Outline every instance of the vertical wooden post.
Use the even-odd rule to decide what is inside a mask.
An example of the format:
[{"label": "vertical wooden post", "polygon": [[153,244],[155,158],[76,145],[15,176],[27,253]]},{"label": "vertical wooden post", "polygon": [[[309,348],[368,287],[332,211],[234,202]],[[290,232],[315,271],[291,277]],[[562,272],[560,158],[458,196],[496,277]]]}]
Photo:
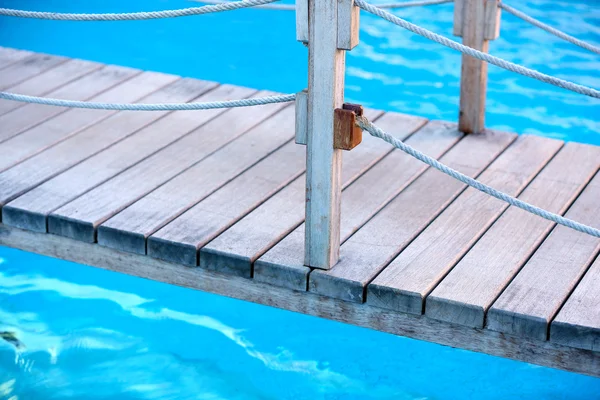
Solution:
[{"label": "vertical wooden post", "polygon": [[[342,157],[341,150],[334,148],[334,110],[342,106],[344,98],[345,49],[350,49],[358,43],[358,10],[353,10],[353,0],[297,0],[297,39],[302,42],[308,42],[309,52],[309,70],[308,77],[306,138],[307,152],[305,250],[305,265],[327,270],[337,263],[339,256],[340,234],[341,179]],[[341,24],[338,18],[350,19]],[[308,20],[303,18],[308,9]],[[302,132],[297,135],[302,143]],[[296,118],[302,118],[302,113],[298,113]],[[296,125],[303,127],[301,121]],[[337,8],[343,8],[339,14]]]},{"label": "vertical wooden post", "polygon": [[[454,19],[454,35],[463,37],[463,44],[467,46],[483,52],[488,52],[489,41],[498,38],[500,15],[500,9],[498,5],[498,0],[455,0]],[[484,129],[485,115],[485,104],[487,84],[487,63],[462,54],[459,117],[459,130],[465,133],[478,133]]]}]

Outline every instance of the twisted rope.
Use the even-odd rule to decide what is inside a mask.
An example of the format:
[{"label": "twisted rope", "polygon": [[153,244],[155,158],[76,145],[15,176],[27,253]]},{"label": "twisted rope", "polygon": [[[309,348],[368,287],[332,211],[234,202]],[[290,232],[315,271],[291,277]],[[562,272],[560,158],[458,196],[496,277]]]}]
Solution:
[{"label": "twisted rope", "polygon": [[181,17],[212,13],[227,11],[257,6],[272,3],[279,0],[245,0],[241,1],[227,2],[212,5],[174,10],[155,11],[149,12],[121,13],[87,14],[61,13],[29,11],[0,8],[0,16],[6,16],[54,20],[87,21],[113,21],[136,20],[143,20]]},{"label": "twisted rope", "polygon": [[235,100],[208,102],[177,103],[135,104],[111,103],[105,103],[63,100],[59,99],[30,96],[4,92],[0,92],[0,99],[54,106],[75,108],[94,109],[126,111],[175,111],[204,110],[222,108],[245,107],[276,103],[285,102],[289,102],[295,100],[296,95],[292,94]]},{"label": "twisted rope", "polygon": [[513,15],[517,17],[562,39],[595,53],[600,54],[600,47],[593,45],[578,39],[552,27],[538,20],[531,17],[526,14],[511,7],[501,2],[500,2],[498,6]]},{"label": "twisted rope", "polygon": [[595,98],[600,98],[600,91],[581,85],[570,82],[559,78],[553,77],[531,69],[518,65],[466,46],[413,24],[362,0],[355,0],[355,4],[364,10],[419,35],[472,57],[489,63],[512,72],[528,77],[536,79],[546,83]]},{"label": "twisted rope", "polygon": [[422,162],[442,172],[459,181],[480,191],[528,212],[556,223],[595,237],[600,237],[600,230],[577,222],[532,205],[495,189],[459,172],[422,153],[382,130],[374,125],[364,117],[357,117],[357,125],[363,129],[369,132],[372,136],[380,138]]},{"label": "twisted rope", "polygon": [[[393,3],[379,4],[378,3],[378,7],[384,9],[394,9],[411,7],[424,6],[444,4],[453,2],[455,0],[421,0],[419,1],[410,1]],[[256,8],[263,9],[278,10],[295,11],[295,5],[291,4],[269,4],[255,7]],[[230,0],[193,0],[201,3],[214,4],[219,4],[228,3]]]}]

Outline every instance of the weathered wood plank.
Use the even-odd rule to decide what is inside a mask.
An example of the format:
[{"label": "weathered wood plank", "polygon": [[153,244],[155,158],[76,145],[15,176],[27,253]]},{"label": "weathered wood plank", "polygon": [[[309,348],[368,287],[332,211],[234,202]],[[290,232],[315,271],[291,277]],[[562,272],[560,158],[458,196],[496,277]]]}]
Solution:
[{"label": "weathered wood plank", "polygon": [[[487,310],[546,237],[555,224],[518,208],[510,207],[488,230],[455,266],[426,299],[425,308],[425,316],[471,327],[483,328]],[[519,197],[522,200],[558,214],[563,214],[600,167],[600,148],[573,143],[568,143],[527,187]]]},{"label": "weathered wood plank", "polygon": [[32,55],[33,53],[29,51],[10,48],[0,46],[0,69],[5,68],[19,61]]},{"label": "weathered wood plank", "polygon": [[[98,244],[140,254],[146,254],[146,239],[151,235],[191,207],[233,179],[245,170],[269,155],[294,137],[291,124],[294,120],[294,107],[289,107],[274,116],[270,116],[283,108],[283,104],[272,104],[251,110],[252,117],[262,115],[266,120],[228,144],[175,177],[108,220],[98,227]],[[261,97],[270,93],[260,92]]]},{"label": "weathered wood plank", "polygon": [[[198,268],[191,268],[161,261],[145,256],[122,252],[93,244],[72,240],[58,236],[22,230],[0,224],[0,244],[79,263],[199,290],[338,321],[394,334],[460,348],[600,377],[600,359],[597,352],[572,348],[548,341],[535,341],[487,330],[478,330],[445,323],[420,316],[394,312],[366,305],[346,302],[310,293],[293,291],[264,284],[255,281]],[[600,310],[598,306],[594,311]]]},{"label": "weathered wood plank", "polygon": [[[197,204],[148,238],[147,245],[147,253],[152,257],[193,266],[198,265],[198,250],[254,209],[305,171],[305,148],[289,142],[284,146]],[[382,113],[378,111],[366,110],[369,118],[374,120]],[[285,126],[290,123],[284,122]]]},{"label": "weathered wood plank", "polygon": [[[434,170],[428,170],[355,234],[342,247],[342,259],[338,265],[327,274],[312,272],[309,277],[309,290],[325,295],[355,302],[364,302],[366,285],[416,236],[455,198],[465,189],[463,185]],[[465,138],[440,159],[446,163],[472,176],[477,175],[491,162],[516,138],[513,134],[491,133]],[[448,123],[445,128],[451,131],[456,131],[458,126]]]},{"label": "weathered wood plank", "polygon": [[[250,278],[252,274],[252,264],[260,256],[303,222],[304,214],[301,205],[305,197],[305,188],[303,184],[303,176],[301,176],[243,218],[200,250],[200,258],[199,263],[201,267],[239,275]],[[363,143],[352,151],[346,153],[342,180],[344,186],[348,185],[384,156],[392,150],[391,146],[380,140],[369,136],[365,136]],[[383,123],[384,118],[395,118],[397,122],[398,137],[406,137],[424,123],[422,119],[394,114],[386,114],[378,123]]]},{"label": "weathered wood plank", "polygon": [[[198,114],[185,111],[173,112],[145,127],[111,147],[93,156],[38,186],[9,203],[2,209],[2,219],[5,224],[42,232],[47,230],[47,218],[48,214],[111,178],[157,151],[182,137],[219,114],[222,110],[209,110]],[[165,91],[159,91],[152,97],[152,101],[187,102],[208,91],[208,93],[200,97],[199,101],[209,101],[224,100],[237,91],[235,86],[226,85],[214,90],[216,83],[189,79],[183,79]],[[128,130],[135,130],[140,124],[131,125],[119,118],[111,124],[115,129]],[[145,117],[157,118],[164,114],[153,113]],[[245,94],[248,90],[242,90],[239,94]],[[109,129],[106,123],[102,129]],[[128,114],[122,114],[125,119]]]},{"label": "weathered wood plank", "polygon": [[[0,171],[5,170],[18,163],[37,154],[54,145],[82,131],[99,123],[118,112],[111,110],[72,109],[27,131],[13,137],[0,144],[0,153],[9,153],[0,162]],[[106,102],[121,101],[119,102],[153,101],[149,95],[157,89],[156,85],[147,85],[151,77],[146,74],[142,74],[131,79],[123,81],[117,86],[95,97],[93,101]],[[148,116],[140,116],[141,119],[165,114],[153,113],[148,113]],[[172,87],[164,89],[166,93],[170,93]],[[129,111],[132,120],[138,118]],[[170,75],[170,80],[174,81],[176,77]],[[156,95],[160,97],[163,93]]]},{"label": "weathered wood plank", "polygon": [[[394,197],[404,189],[426,170],[428,166],[395,149],[343,191],[342,202],[341,243],[345,241]],[[293,231],[256,261],[254,268],[254,278],[262,282],[305,291],[310,268],[304,266],[302,257],[304,225],[301,225]],[[406,143],[436,158],[440,156],[456,143],[462,136],[453,125],[435,121],[427,124],[410,137]],[[395,129],[395,120],[383,118],[377,125],[390,132]],[[321,273],[328,274],[338,269],[336,264],[331,271],[314,271],[311,277],[316,276],[317,281]]]},{"label": "weathered wood plank", "polygon": [[[412,236],[408,236],[403,240],[404,246],[410,243],[380,274],[368,287],[367,301],[374,305],[404,312],[419,314],[423,312],[424,300],[437,284],[506,208],[506,204],[470,187],[457,198],[411,242]],[[518,138],[508,149],[481,174],[480,181],[512,195],[520,193],[561,147],[562,142],[539,137],[523,135]],[[406,206],[428,201],[434,197],[428,193],[406,202]],[[368,280],[359,275],[358,283],[367,284]],[[387,224],[380,229],[384,232],[393,228]],[[369,239],[368,243],[378,244],[376,239]],[[405,217],[408,222],[415,217]],[[390,262],[383,258],[380,263]],[[448,177],[444,177],[448,182],[453,180]],[[407,223],[400,219],[398,223]],[[372,257],[365,253],[365,257]],[[432,191],[439,190],[434,187]]]},{"label": "weathered wood plank", "polygon": [[[32,135],[40,131],[46,132],[47,140],[51,142],[51,135],[67,134],[80,129],[77,123],[79,116],[87,116],[95,111],[94,114],[103,112],[96,110],[80,110],[36,104],[29,104],[12,111],[0,117],[0,143],[5,141],[29,130],[28,134]],[[107,66],[58,89],[46,95],[50,97],[75,100],[87,100],[95,96],[98,97],[108,90],[118,91],[118,85],[141,73],[141,71],[132,69],[113,66]],[[33,140],[27,139],[27,143],[38,143]],[[7,160],[2,160],[3,165],[8,165]],[[75,127],[68,131],[70,124]]]},{"label": "weathered wood plank", "polygon": [[290,142],[188,210],[148,238],[147,243],[147,252],[149,256],[164,260],[192,266],[198,265],[198,250],[278,191],[305,171],[305,149],[295,143]]},{"label": "weathered wood plank", "polygon": [[[68,83],[99,69],[102,68],[102,64],[93,62],[75,59],[71,59],[66,62],[39,74],[7,89],[11,92],[21,94],[33,96],[42,96]],[[8,112],[26,105],[26,103],[6,100],[0,100],[0,116]]]},{"label": "weathered wood plank", "polygon": [[354,0],[338,0],[337,21],[338,26],[337,29],[337,45],[338,49],[351,50],[359,44],[359,39],[360,9],[354,4]]},{"label": "weathered wood plank", "polygon": [[550,341],[554,343],[586,350],[591,350],[595,352],[597,360],[600,356],[597,355],[600,350],[600,258],[597,258],[573,292],[552,323],[550,329]]},{"label": "weathered wood plank", "polygon": [[35,53],[10,65],[3,69],[0,75],[0,90],[5,90],[41,73],[60,64],[67,62],[68,58],[40,53]]},{"label": "weathered wood plank", "polygon": [[339,236],[342,178],[342,150],[334,148],[334,109],[341,107],[344,100],[345,51],[337,49],[338,13],[338,0],[309,0],[309,27],[308,103],[307,158],[305,203],[306,226],[305,243],[305,264],[315,267],[329,269],[337,262],[339,255]]},{"label": "weathered wood plank", "polygon": [[[563,226],[557,226],[489,310],[486,318],[487,322],[486,327],[493,330],[540,340],[547,340],[550,323],[600,251],[600,239],[573,230]],[[600,174],[597,174],[569,210],[565,217],[600,228]]]},{"label": "weathered wood plank", "polygon": [[[127,123],[134,125],[134,131],[144,126],[148,121],[152,121],[152,113],[118,113],[107,119],[98,123],[94,114],[89,115],[88,119],[82,119],[76,118],[78,124],[91,126],[66,140],[0,173],[0,207],[29,190],[129,135],[133,132],[125,128],[123,124]],[[141,95],[151,93],[177,80],[176,76],[145,72],[124,83],[131,91]],[[49,125],[48,135],[52,134],[52,127],[59,132],[66,127],[54,124]],[[65,126],[72,130],[73,126],[68,118],[60,116]],[[42,139],[45,131],[39,131],[39,135]],[[141,125],[132,123],[132,121],[142,121]],[[97,123],[91,124],[89,118]],[[62,115],[67,117],[71,112]],[[76,125],[75,130],[80,131]]]},{"label": "weathered wood plank", "polygon": [[[272,113],[272,108],[256,108],[237,108],[229,110],[197,129],[193,134],[189,135],[158,152],[131,168],[50,214],[48,220],[48,231],[57,234],[80,240],[92,242],[96,241],[96,230],[99,225],[149,193],[235,139],[241,136]],[[248,89],[244,97],[253,94],[253,90]],[[143,218],[151,218],[150,212]],[[226,168],[227,164],[221,164],[221,168]]]}]

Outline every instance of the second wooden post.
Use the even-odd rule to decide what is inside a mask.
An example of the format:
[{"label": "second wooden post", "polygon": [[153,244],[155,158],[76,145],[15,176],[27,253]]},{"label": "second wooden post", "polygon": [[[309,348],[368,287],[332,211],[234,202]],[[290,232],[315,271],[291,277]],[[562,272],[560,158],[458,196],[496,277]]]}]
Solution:
[{"label": "second wooden post", "polygon": [[[500,16],[500,9],[498,5],[498,0],[454,0],[454,35],[463,37],[463,45],[488,53],[489,40],[497,39],[499,34]],[[465,133],[479,133],[485,128],[485,106],[487,83],[487,63],[462,54],[462,63],[460,89],[459,130]]]}]

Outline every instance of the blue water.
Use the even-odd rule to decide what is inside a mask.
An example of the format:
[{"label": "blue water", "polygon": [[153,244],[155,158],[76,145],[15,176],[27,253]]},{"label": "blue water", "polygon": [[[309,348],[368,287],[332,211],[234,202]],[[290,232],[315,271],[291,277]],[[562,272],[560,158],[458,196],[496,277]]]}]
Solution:
[{"label": "blue water", "polygon": [[[307,51],[295,38],[295,19],[293,11],[239,10],[233,12],[166,20],[127,22],[84,22],[44,21],[0,18],[0,45],[8,46],[160,71],[281,92],[297,92],[307,86]],[[460,57],[458,53],[406,31],[370,14],[361,13],[360,45],[347,55],[346,99],[378,108],[456,122],[458,112]],[[530,133],[582,142],[600,144],[600,100],[573,93],[490,66],[487,102],[487,126],[520,133]],[[600,56],[561,40],[504,12],[502,19],[500,39],[490,42],[490,53],[541,72],[600,89]],[[596,0],[506,0],[525,12],[581,39],[600,45],[600,2]],[[198,4],[184,0],[113,0],[91,1],[47,0],[0,0],[0,5],[4,7],[65,12],[117,12],[181,8]],[[396,15],[452,38],[453,4],[397,10]]]},{"label": "blue water", "polygon": [[[0,331],[13,332],[20,346],[0,340],[0,400],[66,399],[556,399],[600,399],[600,380],[584,376],[413,340],[65,262],[0,247]],[[224,14],[156,21],[103,23],[54,22],[0,18],[0,45],[69,56],[284,92],[296,92],[306,86],[306,49],[295,41],[294,13],[282,11],[244,10]],[[361,22],[361,45],[347,56],[346,99],[383,109],[455,121],[458,104],[460,57],[454,52],[420,38],[364,13]],[[515,75],[490,66],[486,119],[489,127],[600,144],[600,102]],[[600,57],[563,42],[512,17],[504,15],[501,38],[489,46],[492,53],[543,72],[600,88]],[[530,1],[518,3],[521,9],[585,40],[600,43],[600,2]],[[186,1],[135,0],[73,1],[59,0],[0,0],[1,7],[70,12],[109,12],[151,10],[186,7],[192,4]],[[451,37],[452,5],[402,10],[397,15]]]},{"label": "blue water", "polygon": [[80,399],[397,399],[401,400],[520,399],[600,399],[600,380],[584,376],[409,339],[205,293],[141,279],[5,248],[0,248],[0,331],[13,331],[22,343],[19,350],[12,344],[0,341],[0,400]]}]

